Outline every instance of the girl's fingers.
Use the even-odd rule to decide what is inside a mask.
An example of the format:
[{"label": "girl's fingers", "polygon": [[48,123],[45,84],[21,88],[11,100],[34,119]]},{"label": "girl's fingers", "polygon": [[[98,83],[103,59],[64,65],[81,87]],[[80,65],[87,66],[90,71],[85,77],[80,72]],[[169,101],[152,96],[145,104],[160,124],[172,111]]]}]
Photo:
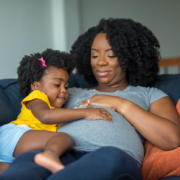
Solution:
[{"label": "girl's fingers", "polygon": [[109,117],[110,116],[105,115],[101,116],[102,119],[109,122],[113,122],[113,120]]},{"label": "girl's fingers", "polygon": [[103,119],[108,121],[113,122],[112,117],[112,116],[107,110],[102,108],[101,110],[100,108],[100,112],[102,115]]},{"label": "girl's fingers", "polygon": [[110,117],[112,117],[111,113],[109,113],[109,111],[105,109],[101,109],[102,113]]}]

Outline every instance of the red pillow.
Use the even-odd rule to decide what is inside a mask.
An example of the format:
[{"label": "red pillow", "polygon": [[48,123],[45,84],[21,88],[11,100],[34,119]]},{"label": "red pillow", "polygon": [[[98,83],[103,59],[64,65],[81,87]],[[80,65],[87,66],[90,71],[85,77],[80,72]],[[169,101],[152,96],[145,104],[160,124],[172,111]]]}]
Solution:
[{"label": "red pillow", "polygon": [[[143,163],[142,168],[142,172],[143,180],[158,180],[165,177],[172,176],[180,176],[180,147],[179,147],[176,149],[169,151],[165,151],[158,148],[149,142],[147,140],[145,143],[145,152],[146,152]],[[179,100],[176,106],[176,108],[180,116],[180,100]]]},{"label": "red pillow", "polygon": [[176,108],[180,116],[180,98],[177,103]]}]

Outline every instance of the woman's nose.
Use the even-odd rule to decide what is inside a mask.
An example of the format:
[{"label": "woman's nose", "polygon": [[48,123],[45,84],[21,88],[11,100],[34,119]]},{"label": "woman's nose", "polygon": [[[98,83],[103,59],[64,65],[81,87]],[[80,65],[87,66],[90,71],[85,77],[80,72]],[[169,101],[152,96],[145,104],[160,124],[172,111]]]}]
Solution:
[{"label": "woman's nose", "polygon": [[100,66],[102,66],[107,65],[107,61],[106,61],[105,57],[101,56],[98,58],[97,64]]}]

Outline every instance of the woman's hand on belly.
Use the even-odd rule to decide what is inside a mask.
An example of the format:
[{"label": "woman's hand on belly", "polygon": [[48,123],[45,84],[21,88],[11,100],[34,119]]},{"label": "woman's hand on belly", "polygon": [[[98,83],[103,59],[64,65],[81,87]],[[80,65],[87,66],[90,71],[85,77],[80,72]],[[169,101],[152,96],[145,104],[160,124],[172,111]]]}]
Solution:
[{"label": "woman's hand on belly", "polygon": [[119,100],[120,98],[119,97],[106,95],[97,94],[97,95],[92,96],[92,97],[87,99],[83,101],[78,105],[74,108],[77,108],[83,106],[88,105],[88,102],[89,100],[92,105],[96,105],[103,106],[109,108],[113,110],[116,110],[117,100],[117,99]]}]

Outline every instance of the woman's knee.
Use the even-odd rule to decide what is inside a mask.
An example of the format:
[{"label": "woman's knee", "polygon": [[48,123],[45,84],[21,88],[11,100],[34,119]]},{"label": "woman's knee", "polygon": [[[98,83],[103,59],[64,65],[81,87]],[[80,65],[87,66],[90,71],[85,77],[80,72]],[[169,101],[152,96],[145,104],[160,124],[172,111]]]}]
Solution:
[{"label": "woman's knee", "polygon": [[109,161],[110,161],[113,171],[116,173],[116,180],[122,180],[129,179],[133,180],[137,179],[140,180],[142,179],[141,170],[141,169],[137,161],[131,156],[122,150],[117,148],[111,147],[110,147],[105,150],[109,152],[108,155],[110,159]]},{"label": "woman's knee", "polygon": [[97,152],[98,153],[97,156],[99,156],[106,166],[107,163],[108,168],[111,168],[113,172],[115,172],[122,175],[124,174],[128,174],[133,176],[139,174],[140,177],[141,175],[141,173],[140,168],[136,160],[128,154],[122,150],[118,148],[114,147],[102,147],[104,148],[100,148]]},{"label": "woman's knee", "polygon": [[115,161],[124,161],[126,158],[127,153],[126,153],[120,149],[115,147],[103,147],[99,149],[98,152],[101,156],[110,161],[118,163]]}]

